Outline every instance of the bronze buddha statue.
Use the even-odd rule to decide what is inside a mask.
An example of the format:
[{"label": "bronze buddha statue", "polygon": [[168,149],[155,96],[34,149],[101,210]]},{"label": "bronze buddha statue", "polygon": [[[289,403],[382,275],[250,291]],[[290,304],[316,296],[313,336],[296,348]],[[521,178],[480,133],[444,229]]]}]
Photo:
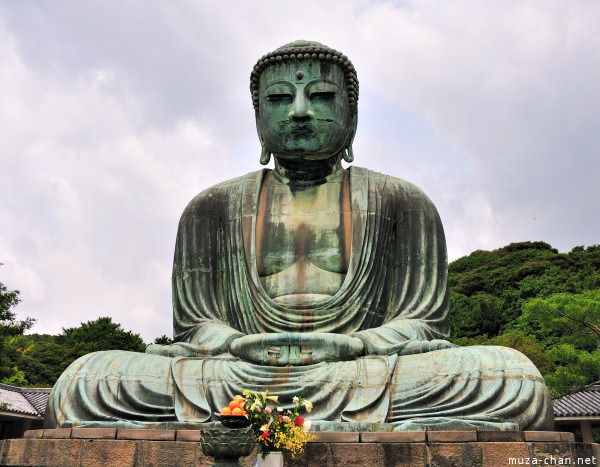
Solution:
[{"label": "bronze buddha statue", "polygon": [[353,64],[341,53],[316,42],[295,41],[261,58],[251,73],[251,89],[264,165],[274,156],[275,170],[261,170],[211,187],[192,199],[180,219],[172,274],[175,345],[149,345],[145,355],[117,350],[86,355],[69,366],[54,387],[46,414],[46,426],[155,426],[159,423],[203,423],[211,420],[213,410],[226,404],[242,388],[278,394],[283,404],[299,393],[313,402],[312,422],[324,429],[360,430],[369,423],[391,423],[395,430],[449,429],[537,430],[553,428],[552,404],[542,378],[533,364],[519,352],[505,347],[457,347],[449,343],[449,308],[446,247],[442,225],[435,207],[420,189],[403,180],[357,167],[342,168],[342,160],[353,162],[352,144],[357,126],[358,82]]}]

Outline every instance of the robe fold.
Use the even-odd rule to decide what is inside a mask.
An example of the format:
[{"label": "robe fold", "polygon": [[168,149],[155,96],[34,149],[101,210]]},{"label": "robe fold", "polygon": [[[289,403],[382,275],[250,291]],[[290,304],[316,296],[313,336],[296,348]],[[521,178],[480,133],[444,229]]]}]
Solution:
[{"label": "robe fold", "polygon": [[[457,429],[550,429],[553,423],[550,399],[539,371],[521,353],[502,347],[453,348],[413,355],[401,355],[405,344],[414,340],[447,339],[449,335],[446,245],[441,221],[433,204],[418,188],[408,182],[356,167],[350,167],[352,230],[350,264],[343,284],[334,296],[311,307],[282,305],[272,301],[261,285],[256,265],[256,223],[260,189],[267,169],[214,186],[193,198],[181,217],[176,244],[173,274],[174,336],[180,347],[196,356],[170,358],[169,347],[148,349],[158,356],[119,352],[103,352],[82,357],[64,372],[50,395],[46,426],[98,426],[122,423],[153,423],[169,421],[205,422],[243,388],[278,394],[283,402],[299,394],[314,402],[311,418],[325,429],[330,423],[346,422],[355,430],[371,423],[393,423],[397,430],[444,428]],[[345,334],[360,338],[365,344],[366,356],[349,361],[282,367],[251,364],[231,356],[227,350],[231,340],[244,335],[267,333],[303,333],[307,332]]]}]

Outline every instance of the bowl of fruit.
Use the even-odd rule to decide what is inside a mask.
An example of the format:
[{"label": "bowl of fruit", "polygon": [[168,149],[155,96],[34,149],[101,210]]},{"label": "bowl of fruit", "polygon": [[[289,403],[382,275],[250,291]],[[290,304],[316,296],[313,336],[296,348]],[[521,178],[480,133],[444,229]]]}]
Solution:
[{"label": "bowl of fruit", "polygon": [[225,427],[232,428],[242,428],[250,425],[250,421],[244,406],[245,402],[241,395],[236,395],[232,401],[230,402],[228,406],[222,408],[220,413],[215,412],[216,417],[218,418]]}]

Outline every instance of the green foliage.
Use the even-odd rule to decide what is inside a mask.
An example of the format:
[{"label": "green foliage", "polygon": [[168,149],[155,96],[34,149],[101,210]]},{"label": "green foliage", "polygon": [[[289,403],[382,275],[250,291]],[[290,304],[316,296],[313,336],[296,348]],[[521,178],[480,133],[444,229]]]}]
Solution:
[{"label": "green foliage", "polygon": [[10,372],[7,376],[2,379],[2,383],[14,386],[20,386],[27,385],[27,381],[25,377],[25,373],[16,367],[10,368]]},{"label": "green foliage", "polygon": [[499,298],[489,294],[484,293],[480,293],[470,296],[455,293],[451,293],[452,321],[451,323],[452,335],[459,335],[462,337],[474,337],[482,334],[487,335],[493,335],[497,334],[502,324],[502,309],[505,302]]},{"label": "green foliage", "polygon": [[163,334],[162,336],[155,338],[153,343],[155,344],[164,345],[170,345],[174,343],[174,340],[171,338]]},{"label": "green foliage", "polygon": [[[457,260],[449,265],[449,279],[452,307],[452,329],[454,338],[466,337],[486,333],[492,337],[513,327],[516,321],[520,317],[523,304],[528,300],[534,298],[544,298],[559,292],[575,294],[600,288],[600,248],[595,245],[587,248],[577,247],[567,254],[561,254],[545,242],[522,242],[511,244],[505,247],[489,252],[479,250],[466,257]],[[469,317],[482,318],[482,330],[469,321]],[[493,318],[490,314],[494,309],[500,316]]]},{"label": "green foliage", "polygon": [[5,285],[0,281],[0,336],[9,336],[22,334],[27,330],[31,328],[35,320],[31,318],[27,318],[22,321],[17,321],[15,313],[11,311],[11,308],[15,307],[20,301],[18,290],[9,291]]},{"label": "green foliage", "polygon": [[67,356],[68,359],[74,359],[91,352],[107,350],[126,350],[144,353],[146,346],[140,336],[129,331],[124,331],[119,323],[112,323],[111,317],[101,317],[95,320],[82,323],[79,327],[63,329],[62,333],[56,337],[56,343],[69,349]]},{"label": "green foliage", "polygon": [[17,357],[16,361],[19,366],[27,376],[27,385],[35,387],[51,387],[63,371],[73,360],[66,357],[70,350],[56,343],[56,336],[33,334],[32,335],[22,336],[30,340],[31,346],[28,350]]},{"label": "green foliage", "polygon": [[20,386],[51,387],[66,368],[77,358],[91,352],[105,350],[126,350],[140,352],[144,352],[146,347],[139,335],[129,331],[123,331],[121,324],[113,323],[110,317],[101,317],[96,320],[83,323],[78,327],[63,329],[62,333],[56,336],[35,334],[13,336],[9,339],[5,339],[7,359],[13,367],[8,367],[5,383]]},{"label": "green foliage", "polygon": [[15,319],[15,314],[10,311],[11,309],[19,303],[19,291],[9,291],[5,285],[0,282],[0,321],[3,321],[2,326],[5,326],[5,321],[9,321]]},{"label": "green foliage", "polygon": [[[123,330],[120,324],[114,323],[107,317],[83,323],[78,327],[65,329],[57,336],[35,334],[31,335],[24,335],[25,331],[31,328],[35,320],[29,318],[19,321],[12,310],[20,301],[18,291],[9,291],[0,281],[0,383],[18,386],[51,387],[68,365],[80,356],[93,351],[117,349],[144,352],[146,346],[138,334]],[[167,338],[163,335],[160,339]]]},{"label": "green foliage", "polygon": [[586,385],[598,380],[600,364],[600,357],[599,352],[590,353],[585,351],[579,351],[575,348],[571,349],[566,349],[562,346],[553,353],[553,357],[558,359],[557,365],[553,372],[545,374],[544,378],[552,396],[557,397],[567,394]]},{"label": "green foliage", "polygon": [[520,325],[531,329],[543,340],[548,349],[548,358],[553,361],[555,367],[544,375],[552,394],[558,396],[600,380],[600,320],[600,289],[578,293],[557,293],[545,298],[534,298],[523,304],[523,313],[519,320]]},{"label": "green foliage", "polygon": [[545,298],[534,298],[524,303],[522,309],[522,315],[519,319],[519,323],[523,326],[531,327],[542,338],[549,344],[554,344],[560,342],[574,344],[578,349],[591,350],[600,348],[600,289],[575,294],[571,293],[561,293],[553,294]]},{"label": "green foliage", "polygon": [[574,247],[570,253],[562,254],[544,242],[520,242],[489,252],[479,250],[450,264],[449,273],[452,341],[460,345],[502,345],[515,348],[529,357],[541,371],[554,398],[600,379],[600,268],[600,245]]},{"label": "green foliage", "polygon": [[14,348],[13,341],[20,336],[33,325],[34,320],[30,318],[20,321],[16,320],[16,315],[12,310],[20,301],[18,289],[11,291],[0,281],[0,382],[5,384],[22,385],[27,383],[24,372],[15,364],[15,357],[18,356],[19,350]]}]

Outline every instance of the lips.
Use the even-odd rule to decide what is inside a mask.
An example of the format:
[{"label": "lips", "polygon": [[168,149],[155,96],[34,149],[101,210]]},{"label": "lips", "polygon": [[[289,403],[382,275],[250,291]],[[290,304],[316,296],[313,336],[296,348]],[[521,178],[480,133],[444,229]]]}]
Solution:
[{"label": "lips", "polygon": [[288,133],[294,136],[307,136],[311,135],[315,133],[314,129],[311,125],[307,125],[291,124],[288,128]]},{"label": "lips", "polygon": [[298,128],[296,129],[292,129],[291,134],[295,136],[307,136],[312,134],[315,132],[311,129],[309,128]]}]

